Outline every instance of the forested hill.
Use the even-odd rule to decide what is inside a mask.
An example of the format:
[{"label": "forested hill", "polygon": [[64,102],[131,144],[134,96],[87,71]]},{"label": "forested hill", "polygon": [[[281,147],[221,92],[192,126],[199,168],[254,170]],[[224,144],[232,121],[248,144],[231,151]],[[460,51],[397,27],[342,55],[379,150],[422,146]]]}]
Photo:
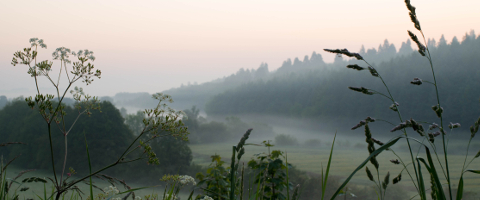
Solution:
[{"label": "forested hill", "polygon": [[[291,73],[301,74],[308,73],[313,70],[318,70],[320,71],[333,69],[345,65],[348,61],[340,57],[336,58],[334,63],[325,63],[321,55],[314,51],[310,56],[306,55],[302,60],[298,58],[285,60],[282,65],[276,71],[269,71],[268,64],[263,62],[257,69],[241,69],[234,74],[209,82],[201,84],[190,84],[164,91],[163,92],[173,96],[175,101],[174,108],[185,109],[189,109],[194,105],[203,110],[205,105],[213,96],[226,91],[234,89],[244,84],[248,84],[254,82],[263,82],[271,80],[277,77],[287,75]],[[385,40],[377,49],[373,48],[367,50],[362,46],[360,52],[373,63],[378,63],[389,60],[392,58],[410,54],[414,51],[411,46],[411,40],[404,41],[398,51],[394,45]]]},{"label": "forested hill", "polygon": [[[308,73],[289,73],[274,77],[266,81],[258,81],[249,83],[217,95],[206,104],[206,111],[208,115],[221,115],[254,114],[299,117],[305,119],[321,119],[334,121],[348,118],[357,120],[361,120],[368,116],[385,119],[396,119],[396,113],[388,109],[391,103],[388,99],[378,95],[371,96],[348,90],[349,86],[370,88],[386,93],[385,88],[379,78],[371,76],[368,70],[360,71],[344,68],[349,63],[345,62],[340,70],[317,70],[313,69]],[[442,36],[438,44],[431,39],[429,46],[432,56],[439,89],[446,122],[459,122],[468,128],[480,115],[480,105],[479,101],[480,93],[480,39],[473,32],[466,35],[461,42],[455,37],[449,45]],[[392,93],[399,104],[403,116],[420,120],[435,120],[435,115],[431,108],[436,102],[435,88],[431,84],[425,83],[419,86],[410,84],[414,77],[433,82],[431,70],[427,59],[416,52],[413,52],[399,56],[395,56],[391,61],[373,64],[389,86]],[[355,62],[361,66],[367,67],[365,63]],[[364,57],[369,61],[369,56]]]}]

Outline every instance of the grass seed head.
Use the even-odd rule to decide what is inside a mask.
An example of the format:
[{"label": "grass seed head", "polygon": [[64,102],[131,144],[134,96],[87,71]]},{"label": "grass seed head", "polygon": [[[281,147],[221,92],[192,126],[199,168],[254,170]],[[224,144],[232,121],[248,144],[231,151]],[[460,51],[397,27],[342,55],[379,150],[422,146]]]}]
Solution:
[{"label": "grass seed head", "polygon": [[357,92],[361,92],[361,93],[369,95],[373,95],[374,93],[369,91],[367,88],[361,87],[360,88],[356,87],[347,87],[350,89]]},{"label": "grass seed head", "polygon": [[393,179],[393,184],[395,184],[401,181],[401,179],[402,175],[400,173],[398,176]]},{"label": "grass seed head", "polygon": [[358,123],[358,124],[351,128],[351,130],[354,130],[360,127],[361,127],[367,123],[363,120]]},{"label": "grass seed head", "polygon": [[354,57],[358,60],[363,60],[363,58],[360,54],[356,53],[352,53],[350,52],[346,49],[325,49],[323,50],[331,53],[333,53],[345,55],[349,57]]},{"label": "grass seed head", "polygon": [[437,116],[437,117],[441,118],[443,112],[443,108],[438,105],[434,105],[436,106],[432,106],[432,110],[435,111],[435,112]]},{"label": "grass seed head", "polygon": [[360,65],[354,64],[352,65],[348,65],[345,67],[352,69],[354,69],[360,71],[366,69],[363,67],[358,66]]},{"label": "grass seed head", "polygon": [[374,179],[373,175],[369,169],[370,168],[366,167],[366,172],[369,179],[370,180],[373,182],[375,182]]},{"label": "grass seed head", "polygon": [[400,164],[399,160],[397,159],[393,159],[389,161],[392,162],[394,164]]},{"label": "grass seed head", "polygon": [[389,181],[390,175],[388,171],[387,174],[384,179],[383,184],[382,182],[383,189],[386,189],[389,183]]},{"label": "grass seed head", "polygon": [[384,143],[372,137],[371,140],[375,143],[381,146],[385,144]]},{"label": "grass seed head", "polygon": [[426,48],[419,40],[417,36],[412,32],[408,30],[408,33],[410,37],[417,45],[419,50],[418,50],[421,55],[424,56],[425,56],[425,52]]},{"label": "grass seed head", "polygon": [[367,123],[370,122],[375,122],[375,118],[367,117],[365,120]]},{"label": "grass seed head", "polygon": [[415,78],[409,83],[416,85],[420,85],[424,82],[419,78]]},{"label": "grass seed head", "polygon": [[372,76],[377,77],[379,77],[379,75],[375,68],[374,68],[370,66],[368,68]]},{"label": "grass seed head", "polygon": [[458,128],[461,126],[460,123],[454,123],[450,122],[449,126],[447,126],[451,129]]}]

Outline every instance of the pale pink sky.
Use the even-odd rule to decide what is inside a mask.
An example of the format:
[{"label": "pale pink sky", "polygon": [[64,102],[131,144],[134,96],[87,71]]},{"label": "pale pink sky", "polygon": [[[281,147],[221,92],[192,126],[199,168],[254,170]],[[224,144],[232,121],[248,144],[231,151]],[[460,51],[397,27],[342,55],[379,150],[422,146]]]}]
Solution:
[{"label": "pale pink sky", "polygon": [[[27,74],[25,66],[12,67],[10,63],[13,53],[29,45],[28,40],[33,37],[44,39],[49,48],[40,52],[41,58],[48,59],[55,48],[63,46],[76,50],[85,49],[93,50],[97,59],[94,65],[103,71],[102,79],[94,81],[93,85],[86,87],[80,84],[88,93],[99,96],[112,95],[118,92],[158,92],[190,82],[201,83],[236,72],[240,68],[258,68],[262,61],[268,63],[270,71],[277,69],[285,59],[298,57],[302,59],[314,51],[321,53],[327,62],[331,62],[334,56],[323,53],[323,48],[347,48],[353,51],[358,51],[363,43],[367,48],[377,47],[386,38],[398,48],[408,38],[406,29],[414,30],[403,0],[331,0],[297,0],[293,1],[271,0],[245,0],[239,1],[217,0],[186,0],[182,1],[152,0],[127,1],[123,0],[86,0],[82,1],[58,0],[41,1],[35,0],[0,1],[0,4],[0,94],[12,97],[20,94],[32,95],[33,82]],[[438,39],[443,33],[449,42],[454,35],[460,39],[472,29],[480,31],[480,0],[412,0],[412,4],[417,7],[417,14],[427,37]]]}]

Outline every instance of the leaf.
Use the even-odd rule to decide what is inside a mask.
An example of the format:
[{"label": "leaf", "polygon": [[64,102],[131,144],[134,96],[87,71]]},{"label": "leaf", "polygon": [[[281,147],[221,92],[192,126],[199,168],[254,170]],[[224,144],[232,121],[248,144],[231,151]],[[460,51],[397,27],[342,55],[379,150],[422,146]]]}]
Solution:
[{"label": "leaf", "polygon": [[466,170],[466,172],[471,172],[476,174],[480,174],[480,170]]},{"label": "leaf", "polygon": [[429,165],[427,164],[423,158],[417,158],[417,160],[420,160],[425,166],[431,175],[433,176],[435,184],[437,188],[436,193],[437,191],[437,197],[440,199],[446,199],[446,197],[443,190],[442,185],[439,180],[438,175],[434,166],[433,162],[429,148],[425,147],[428,161]]},{"label": "leaf", "polygon": [[419,160],[419,158],[417,158],[418,168],[419,183],[419,187],[421,198],[422,200],[426,200],[425,187],[424,181],[423,179],[423,175],[421,171],[421,166]]},{"label": "leaf", "polygon": [[331,164],[332,155],[335,141],[336,137],[336,132],[332,143],[332,144],[330,153],[328,162],[325,175],[325,179],[323,180],[323,169],[322,172],[322,181],[323,181],[322,188],[322,197],[321,199],[323,200],[324,198],[325,191],[326,189],[327,181],[328,177]]},{"label": "leaf", "polygon": [[359,165],[350,175],[339,188],[332,197],[331,200],[333,200],[337,197],[340,192],[348,183],[351,179],[359,170],[363,168],[372,157],[376,156],[396,143],[400,138],[401,140],[402,136],[398,136],[398,137],[388,142],[384,145],[379,148],[370,154],[370,156]]},{"label": "leaf", "polygon": [[463,194],[463,187],[464,183],[463,179],[463,175],[462,175],[459,181],[457,192],[456,200],[462,200]]}]

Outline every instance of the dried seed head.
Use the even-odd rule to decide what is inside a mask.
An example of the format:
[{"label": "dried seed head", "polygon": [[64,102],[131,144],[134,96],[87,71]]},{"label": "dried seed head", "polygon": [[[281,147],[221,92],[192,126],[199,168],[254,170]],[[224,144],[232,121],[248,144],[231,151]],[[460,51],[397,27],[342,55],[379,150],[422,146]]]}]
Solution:
[{"label": "dried seed head", "polygon": [[392,162],[394,164],[400,164],[399,160],[397,159],[393,159],[389,161]]},{"label": "dried seed head", "polygon": [[429,140],[432,144],[433,143],[435,139],[433,138],[435,137],[433,133],[428,133]]},{"label": "dried seed head", "polygon": [[398,176],[393,179],[393,184],[394,184],[398,183],[401,179],[402,175],[400,173]]},{"label": "dried seed head", "polygon": [[386,189],[389,183],[389,181],[390,175],[388,171],[387,174],[388,175],[386,175],[382,184],[383,188]]},{"label": "dried seed head", "polygon": [[364,120],[368,123],[369,122],[375,122],[375,119],[370,117],[368,117]]},{"label": "dried seed head", "polygon": [[367,166],[366,168],[366,172],[368,177],[371,181],[375,182],[374,179],[373,175],[369,169],[368,168]]},{"label": "dried seed head", "polygon": [[476,158],[480,157],[480,151],[476,153],[478,154],[475,155],[475,159]]},{"label": "dried seed head", "polygon": [[244,145],[246,140],[248,139],[250,134],[252,133],[250,132],[254,129],[249,128],[251,129],[248,129],[239,142],[236,147],[236,150],[237,152],[242,149]]},{"label": "dried seed head", "polygon": [[425,52],[426,48],[419,40],[417,36],[412,32],[408,30],[408,33],[410,37],[417,45],[419,50],[418,50],[421,55],[424,56],[425,56]]},{"label": "dried seed head", "polygon": [[398,110],[397,106],[399,105],[393,104],[388,108],[396,112],[398,111]]},{"label": "dried seed head", "polygon": [[331,53],[341,54],[345,55],[349,57],[354,57],[358,60],[364,60],[362,59],[364,58],[357,53],[352,53],[350,52],[346,49],[334,49],[336,50],[329,49],[325,49],[323,50]]},{"label": "dried seed head", "polygon": [[459,128],[461,126],[460,123],[454,123],[454,125],[451,121],[448,127],[451,129],[455,128]]},{"label": "dried seed head", "polygon": [[365,69],[365,68],[358,66],[360,65],[354,64],[352,65],[348,65],[345,67],[352,69],[354,69],[360,71]]},{"label": "dried seed head", "polygon": [[405,129],[403,128],[411,127],[412,125],[410,121],[408,120],[406,121],[402,123],[401,123],[392,129],[391,130],[390,132],[394,132],[398,130]]},{"label": "dried seed head", "polygon": [[432,106],[432,110],[434,110],[437,116],[437,117],[441,118],[443,112],[443,108],[438,105],[434,105],[436,106]]},{"label": "dried seed head", "polygon": [[357,92],[361,92],[361,93],[369,95],[373,95],[374,93],[369,91],[367,88],[361,87],[360,88],[356,87],[347,87],[350,89]]},{"label": "dried seed head", "polygon": [[366,124],[367,123],[363,120],[358,123],[358,124],[351,128],[351,130],[354,130]]},{"label": "dried seed head", "polygon": [[419,22],[416,16],[416,11],[415,13],[416,8],[415,7],[411,5],[410,0],[405,0],[406,5],[408,10],[410,11],[409,13],[411,20],[414,24],[416,29],[420,31],[421,29]]},{"label": "dried seed head", "polygon": [[405,0],[406,5],[408,10],[411,12],[415,14],[415,10],[416,8],[415,7],[411,5],[410,0]]},{"label": "dried seed head", "polygon": [[411,12],[409,14],[412,22],[414,23],[414,27],[418,30],[421,31],[420,23],[417,18],[416,16],[417,15]]},{"label": "dried seed head", "polygon": [[377,77],[379,77],[379,75],[375,68],[374,68],[370,66],[368,68],[372,76]]},{"label": "dried seed head", "polygon": [[375,143],[381,146],[385,144],[384,143],[372,137],[371,140]]},{"label": "dried seed head", "polygon": [[433,124],[429,126],[429,130],[434,130],[432,129],[438,128],[438,124],[434,123]]},{"label": "dried seed head", "polygon": [[420,85],[424,82],[419,78],[414,78],[413,81],[409,82],[412,84],[416,85]]},{"label": "dried seed head", "polygon": [[471,138],[473,138],[474,137],[476,133],[475,128],[476,127],[472,126],[470,128],[471,134]]}]

